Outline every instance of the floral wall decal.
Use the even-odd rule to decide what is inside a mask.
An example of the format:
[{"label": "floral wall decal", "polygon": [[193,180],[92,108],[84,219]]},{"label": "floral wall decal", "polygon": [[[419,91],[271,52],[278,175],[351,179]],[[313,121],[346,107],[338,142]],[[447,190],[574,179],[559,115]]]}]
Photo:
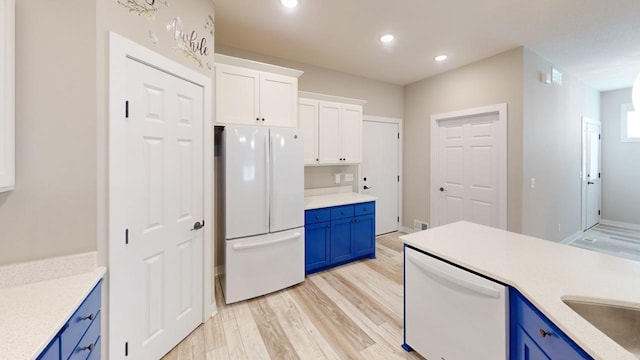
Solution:
[{"label": "floral wall decal", "polygon": [[155,19],[155,16],[158,11],[157,4],[162,4],[168,7],[168,0],[118,0],[117,3],[123,6],[129,10],[129,12],[137,14],[139,16],[144,16],[148,19],[151,20]]}]

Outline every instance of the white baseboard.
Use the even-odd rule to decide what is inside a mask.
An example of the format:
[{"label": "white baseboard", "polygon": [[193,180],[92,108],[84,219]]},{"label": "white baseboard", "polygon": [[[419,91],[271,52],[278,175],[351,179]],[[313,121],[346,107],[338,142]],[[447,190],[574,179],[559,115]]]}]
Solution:
[{"label": "white baseboard", "polygon": [[611,220],[601,219],[600,224],[605,225],[619,227],[623,228],[636,230],[640,230],[640,226],[639,224],[635,224],[616,221]]},{"label": "white baseboard", "polygon": [[408,234],[416,232],[418,230],[415,230],[411,228],[403,226],[401,226],[399,230],[399,231],[404,232]]},{"label": "white baseboard", "polygon": [[559,242],[559,243],[564,244],[568,244],[582,236],[584,232],[583,231],[579,231],[571,235],[560,241]]}]

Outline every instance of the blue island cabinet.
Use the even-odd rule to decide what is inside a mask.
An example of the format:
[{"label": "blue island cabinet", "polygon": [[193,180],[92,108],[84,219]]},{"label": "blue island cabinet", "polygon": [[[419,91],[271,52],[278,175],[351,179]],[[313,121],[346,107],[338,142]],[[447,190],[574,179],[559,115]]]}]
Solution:
[{"label": "blue island cabinet", "polygon": [[514,288],[510,288],[510,332],[511,336],[510,353],[510,360],[574,360],[593,359],[585,352],[532,304]]},{"label": "blue island cabinet", "polygon": [[305,273],[309,274],[363,258],[375,258],[375,202],[361,203],[309,210],[305,211]]},{"label": "blue island cabinet", "polygon": [[100,350],[101,304],[101,291],[102,279],[94,288],[50,343],[42,354],[38,355],[38,360],[70,360],[83,359],[95,360],[100,359]]}]

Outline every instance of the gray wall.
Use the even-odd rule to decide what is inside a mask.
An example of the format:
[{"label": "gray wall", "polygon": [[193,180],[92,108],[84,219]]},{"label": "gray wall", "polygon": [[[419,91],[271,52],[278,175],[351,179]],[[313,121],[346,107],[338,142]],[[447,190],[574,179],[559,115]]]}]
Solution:
[{"label": "gray wall", "polygon": [[405,89],[405,109],[403,157],[403,220],[403,226],[412,228],[414,219],[430,221],[429,207],[430,137],[430,115],[502,103],[508,103],[508,229],[517,232],[521,231],[522,159],[522,70],[523,48],[517,48],[457,69],[408,85]]},{"label": "gray wall", "polygon": [[96,249],[96,147],[96,86],[95,19],[96,3],[92,1],[57,0],[16,1],[15,33],[16,37],[15,67],[16,81],[16,186],[13,192],[0,193],[0,265],[36,259],[91,251]]},{"label": "gray wall", "polygon": [[[102,264],[106,261],[107,221],[107,142],[108,30],[112,30],[176,61],[213,77],[211,70],[203,70],[174,50],[175,43],[164,27],[166,22],[178,14],[182,18],[186,28],[192,27],[200,30],[206,17],[214,12],[212,0],[194,0],[171,3],[171,7],[161,8],[154,21],[131,14],[115,1],[49,0],[16,1],[16,190],[0,194],[0,265],[12,263],[100,250]],[[148,30],[153,30],[160,40],[158,45],[151,44]],[[210,48],[212,55],[214,50],[212,41]]]},{"label": "gray wall", "polygon": [[602,219],[640,225],[640,167],[640,142],[621,142],[621,104],[631,102],[631,88],[601,93],[602,151]]},{"label": "gray wall", "polygon": [[[552,64],[546,60],[526,48],[524,52],[523,111],[523,166],[522,233],[550,240],[561,240],[581,230],[581,161],[582,115],[595,120],[599,119],[599,93],[585,85],[571,75],[564,73],[562,85],[545,84],[540,81],[540,72],[551,72]],[[534,189],[530,188],[530,178],[536,178],[536,185]]]},{"label": "gray wall", "polygon": [[292,68],[305,71],[299,80],[299,90],[344,97],[366,100],[363,110],[363,114],[388,117],[403,118],[404,109],[403,98],[403,86],[387,83],[310,65],[272,57],[248,51],[226,46],[222,44],[216,44],[216,52],[223,54]]}]

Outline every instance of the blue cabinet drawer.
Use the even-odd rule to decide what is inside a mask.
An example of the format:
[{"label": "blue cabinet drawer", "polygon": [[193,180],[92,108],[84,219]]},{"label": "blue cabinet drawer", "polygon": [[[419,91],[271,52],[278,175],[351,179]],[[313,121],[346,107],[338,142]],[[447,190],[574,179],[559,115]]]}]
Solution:
[{"label": "blue cabinet drawer", "polygon": [[89,328],[81,339],[77,345],[73,350],[70,356],[69,360],[83,360],[87,359],[90,354],[94,351],[100,336],[100,325],[101,314],[100,311],[91,324]]},{"label": "blue cabinet drawer", "polygon": [[[516,317],[518,325],[540,348],[550,359],[593,359],[580,348],[543,314],[518,293],[513,291],[509,294],[512,296],[512,312]],[[517,294],[514,299],[513,293]]]},{"label": "blue cabinet drawer", "polygon": [[375,212],[375,202],[368,202],[364,203],[360,203],[355,205],[355,216],[365,215],[374,214]]},{"label": "blue cabinet drawer", "polygon": [[309,224],[321,222],[329,221],[331,217],[331,213],[329,208],[320,208],[322,209],[306,210],[305,213],[305,224]]},{"label": "blue cabinet drawer", "polygon": [[330,209],[331,211],[331,220],[342,219],[342,218],[353,217],[354,215],[354,205],[346,205],[342,206],[337,206]]},{"label": "blue cabinet drawer", "polygon": [[101,295],[101,286],[102,282],[99,282],[85,300],[71,317],[67,324],[67,328],[60,334],[61,348],[61,355],[62,359],[68,359],[71,354],[74,350],[76,346],[87,330],[97,317],[100,311]]}]

